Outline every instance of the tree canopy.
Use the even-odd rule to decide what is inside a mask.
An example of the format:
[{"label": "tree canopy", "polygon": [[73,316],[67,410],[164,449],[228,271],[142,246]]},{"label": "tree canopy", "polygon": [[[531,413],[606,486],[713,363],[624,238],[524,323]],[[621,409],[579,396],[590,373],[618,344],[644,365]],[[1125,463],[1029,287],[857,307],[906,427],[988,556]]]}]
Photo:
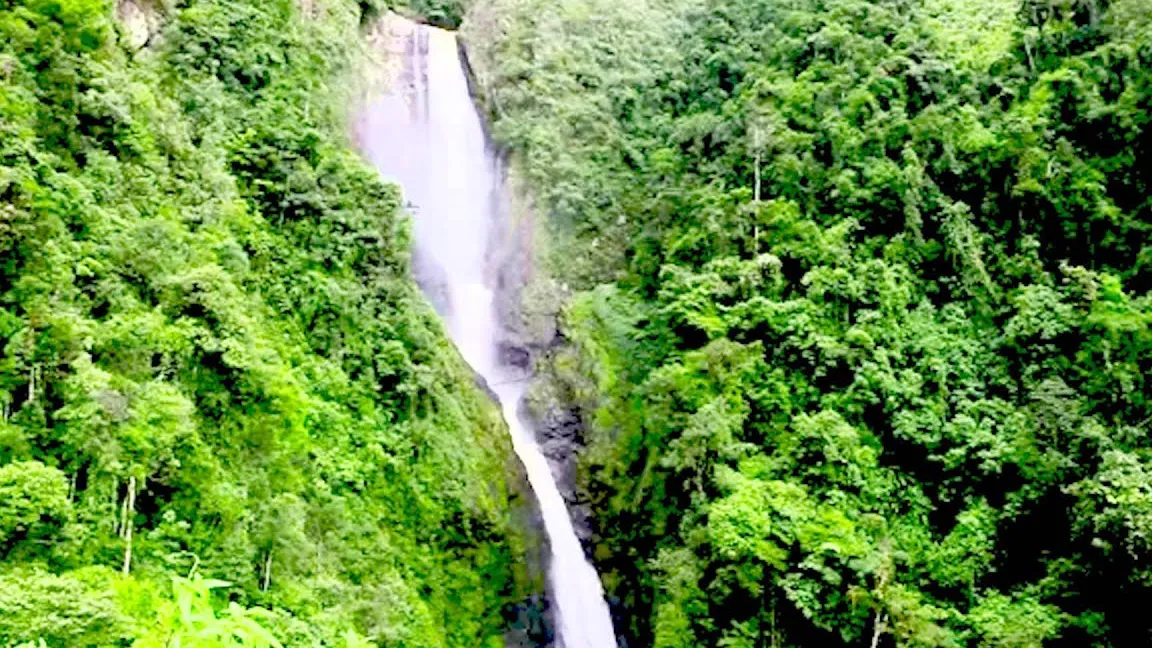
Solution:
[{"label": "tree canopy", "polygon": [[[164,646],[489,646],[501,642],[504,607],[533,588],[521,565],[525,539],[516,518],[520,486],[499,412],[479,390],[409,276],[408,225],[397,192],[350,150],[343,113],[360,59],[362,3],[339,0],[195,0],[116,3],[106,0],[0,1],[0,559],[0,646]],[[153,13],[159,26],[141,47],[115,17],[125,4]]]},{"label": "tree canopy", "polygon": [[530,188],[549,243],[542,272],[574,289],[560,320],[564,341],[543,364],[586,426],[579,487],[596,514],[592,551],[611,595],[623,606],[624,634],[641,646],[1133,646],[1147,643],[1152,521],[1152,416],[1145,377],[1152,368],[1151,299],[1152,4],[1140,0],[567,0],[483,0],[472,7],[464,29],[495,135],[511,150],[514,170]]}]

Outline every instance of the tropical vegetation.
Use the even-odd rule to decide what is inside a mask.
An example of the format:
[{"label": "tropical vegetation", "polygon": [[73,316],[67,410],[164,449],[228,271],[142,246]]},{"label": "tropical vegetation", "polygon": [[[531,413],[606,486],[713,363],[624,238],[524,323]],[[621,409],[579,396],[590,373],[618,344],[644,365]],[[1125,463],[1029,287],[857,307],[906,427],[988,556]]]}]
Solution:
[{"label": "tropical vegetation", "polygon": [[542,233],[540,291],[569,289],[559,323],[563,339],[541,364],[551,382],[536,391],[578,411],[585,426],[579,481],[597,528],[590,547],[632,646],[916,646],[1136,646],[1148,643],[1152,580],[1152,402],[1146,377],[1152,369],[1152,174],[1152,3],[1136,0],[482,0],[473,6],[464,27],[495,137],[509,149],[519,186],[528,187]]},{"label": "tropical vegetation", "polygon": [[[479,389],[409,277],[408,227],[396,187],[386,184],[350,150],[342,107],[354,99],[365,4],[341,0],[0,0],[0,505],[0,646],[68,647],[502,646],[505,606],[535,586],[524,575],[518,474],[498,411]],[[120,16],[149,16],[139,43]]]}]

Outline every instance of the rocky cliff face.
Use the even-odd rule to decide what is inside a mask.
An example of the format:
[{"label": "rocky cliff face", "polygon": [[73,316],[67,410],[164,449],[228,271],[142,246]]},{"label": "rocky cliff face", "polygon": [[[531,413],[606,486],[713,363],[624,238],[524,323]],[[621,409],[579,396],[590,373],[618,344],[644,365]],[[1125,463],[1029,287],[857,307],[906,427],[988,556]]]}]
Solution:
[{"label": "rocky cliff face", "polygon": [[[403,98],[403,109],[413,115],[424,114],[429,110],[428,79],[425,63],[429,54],[426,28],[410,19],[388,11],[365,27],[366,63],[357,80],[364,107],[354,109],[350,136],[367,157],[372,158],[367,142],[373,130],[370,115],[372,102],[387,94]],[[550,550],[538,502],[529,484],[523,464],[513,454],[508,461],[507,475],[518,501],[514,506],[515,523],[522,528],[526,543],[522,559],[525,595],[518,604],[505,611],[508,630],[505,639],[508,648],[545,648],[552,645],[554,624],[545,585]],[[532,363],[532,344],[528,343],[521,327],[520,300],[528,266],[530,246],[522,239],[520,229],[514,225],[496,222],[488,246],[490,253],[485,272],[497,278],[496,301],[504,334],[498,345],[506,363],[528,369]],[[413,252],[412,267],[415,278],[428,300],[441,312],[449,311],[449,279],[445,271],[417,246]],[[496,393],[478,372],[475,385],[496,401]],[[493,196],[491,200],[506,201],[507,196]],[[420,218],[417,209],[412,217]]]},{"label": "rocky cliff face", "polygon": [[[491,271],[497,275],[500,315],[507,334],[503,347],[506,357],[523,366],[534,368],[527,402],[528,412],[533,421],[538,442],[548,460],[577,532],[589,555],[594,532],[591,509],[578,487],[577,466],[580,452],[584,445],[583,426],[579,406],[550,369],[553,357],[565,347],[558,323],[560,312],[570,292],[566,285],[552,276],[548,270],[552,243],[544,214],[538,211],[531,190],[522,179],[515,156],[505,156],[502,170],[505,201],[511,214],[504,225],[495,234]],[[492,65],[491,54],[486,45],[494,30],[500,28],[499,17],[476,4],[467,17],[461,35],[477,101],[490,114],[498,113],[499,107],[491,104],[485,89]]]},{"label": "rocky cliff face", "polygon": [[132,49],[137,50],[150,46],[160,33],[167,10],[164,0],[118,0],[116,7],[116,15],[123,28],[128,43]]}]

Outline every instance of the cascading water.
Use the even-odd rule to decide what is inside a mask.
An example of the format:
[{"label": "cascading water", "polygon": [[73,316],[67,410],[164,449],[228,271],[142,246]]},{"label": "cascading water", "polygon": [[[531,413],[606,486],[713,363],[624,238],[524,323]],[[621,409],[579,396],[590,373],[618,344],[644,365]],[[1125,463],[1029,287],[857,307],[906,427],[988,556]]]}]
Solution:
[{"label": "cascading water", "polygon": [[469,92],[454,34],[435,28],[408,24],[394,39],[393,53],[404,62],[403,71],[387,95],[367,105],[360,118],[359,144],[384,176],[397,180],[413,209],[418,279],[448,326],[451,337],[468,363],[486,380],[500,400],[516,452],[523,463],[538,500],[552,551],[548,582],[557,624],[557,643],[564,648],[614,648],[617,644],[599,577],[585,557],[552,474],[530,430],[524,424],[518,411],[525,391],[523,372],[501,364],[497,351],[500,329],[495,307],[491,273],[487,273],[492,230],[506,214],[499,199],[501,179],[497,160],[484,135],[482,124]]}]

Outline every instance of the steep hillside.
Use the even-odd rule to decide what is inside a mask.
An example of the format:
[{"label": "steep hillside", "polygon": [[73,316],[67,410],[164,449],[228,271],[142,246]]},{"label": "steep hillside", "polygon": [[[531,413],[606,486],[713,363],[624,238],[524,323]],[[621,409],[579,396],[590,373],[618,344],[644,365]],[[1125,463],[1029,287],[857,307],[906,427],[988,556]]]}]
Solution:
[{"label": "steep hillside", "polygon": [[0,540],[0,646],[42,642],[53,647],[274,645],[307,646],[500,646],[505,605],[527,592],[517,515],[518,471],[498,411],[480,391],[409,278],[408,226],[397,193],[348,149],[341,112],[358,59],[363,3],[348,1],[139,0],[114,7],[109,0],[0,1]]},{"label": "steep hillside", "polygon": [[1152,602],[1152,452],[1148,374],[1152,369],[1151,298],[1152,5],[1142,0],[646,0],[480,0],[464,22],[472,59],[497,137],[513,151],[515,175],[531,188],[545,238],[541,285],[573,288],[560,322],[564,341],[541,363],[554,380],[539,392],[560,394],[586,426],[579,486],[595,513],[594,552],[610,592],[625,607],[631,646],[1140,646],[1149,640],[1146,609]]}]

